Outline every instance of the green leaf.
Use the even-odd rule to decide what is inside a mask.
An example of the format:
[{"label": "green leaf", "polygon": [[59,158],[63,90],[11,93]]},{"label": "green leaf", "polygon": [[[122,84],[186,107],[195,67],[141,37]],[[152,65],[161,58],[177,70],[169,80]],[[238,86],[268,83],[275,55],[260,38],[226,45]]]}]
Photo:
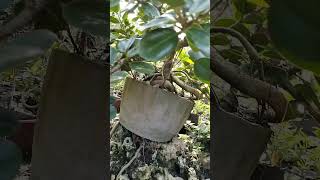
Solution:
[{"label": "green leaf", "polygon": [[119,6],[119,1],[121,0],[110,0],[110,7],[112,8],[118,6]]},{"label": "green leaf", "polygon": [[264,0],[246,0],[251,3],[252,3],[261,7],[268,8],[269,6],[269,4]]},{"label": "green leaf", "polygon": [[193,26],[188,29],[187,30],[186,35],[189,45],[190,43],[196,46],[197,50],[199,50],[205,55],[208,57],[210,57],[210,33],[209,33],[201,28],[202,27],[195,26]]},{"label": "green leaf", "polygon": [[34,19],[35,27],[35,29],[44,29],[49,30],[57,34],[60,31],[67,30],[68,26],[68,25],[64,18],[63,19],[62,5],[59,3],[55,3],[57,2],[50,1],[47,5],[47,9],[38,17]]},{"label": "green leaf", "polygon": [[12,112],[0,111],[0,140],[2,136],[3,137],[4,137],[13,135],[16,129],[18,124],[17,120]]},{"label": "green leaf", "polygon": [[155,69],[153,65],[149,63],[141,61],[134,61],[135,62],[131,62],[129,65],[131,69],[136,71],[140,73],[147,74],[151,74],[155,72]]},{"label": "green leaf", "polygon": [[122,80],[126,78],[128,75],[129,74],[125,71],[118,71],[112,74],[110,79],[110,83],[117,83]]},{"label": "green leaf", "polygon": [[139,54],[139,46],[141,39],[142,38],[136,38],[134,44],[132,48],[128,50],[127,55],[127,57],[131,57],[135,56]]},{"label": "green leaf", "polygon": [[110,120],[114,119],[116,117],[117,113],[117,112],[116,108],[112,105],[110,105],[110,113],[109,111],[110,115],[109,116]]},{"label": "green leaf", "polygon": [[116,97],[110,95],[109,98],[110,96],[110,107],[109,105],[110,109],[109,114],[110,112],[109,116],[110,120],[115,118],[117,114],[117,111],[115,107],[114,106],[114,102],[115,104]]},{"label": "green leaf", "polygon": [[185,2],[183,1],[185,0],[159,0],[160,2],[165,3],[172,7],[176,7],[183,6]]},{"label": "green leaf", "polygon": [[11,2],[11,0],[1,0],[0,3],[0,11],[4,10],[9,7],[9,6]]},{"label": "green leaf", "polygon": [[211,42],[215,45],[226,45],[230,44],[231,41],[226,35],[222,34],[216,34],[212,36]]},{"label": "green leaf", "polygon": [[210,0],[193,0],[193,2],[189,7],[189,11],[190,13],[198,15],[201,14],[208,12],[210,9]]},{"label": "green leaf", "polygon": [[68,23],[69,23],[74,26],[94,35],[103,36],[101,37],[106,37],[106,30],[108,26],[106,14],[106,5],[105,1],[96,0],[90,1],[84,0],[81,0],[77,1],[73,1],[70,3],[66,4],[63,8],[63,12],[64,16]]},{"label": "green leaf", "polygon": [[160,13],[158,9],[150,3],[146,2],[147,3],[144,3],[141,5],[141,9],[142,8],[145,15],[149,17],[154,18],[160,16]]},{"label": "green leaf", "polygon": [[196,61],[199,59],[204,58],[205,58],[205,55],[200,51],[193,51],[192,49],[188,51],[188,54],[191,60]]},{"label": "green leaf", "polygon": [[168,15],[164,15],[153,19],[147,23],[142,26],[143,29],[146,29],[156,27],[166,28],[171,26],[176,22],[175,18],[171,17],[173,16]]},{"label": "green leaf", "polygon": [[176,49],[178,41],[178,34],[172,29],[166,28],[162,28],[164,29],[158,29],[150,31],[145,34],[141,40],[139,48],[139,52],[141,57],[147,60],[151,60],[156,61],[161,59],[173,52]]},{"label": "green leaf", "polygon": [[310,103],[314,103],[316,106],[320,107],[320,104],[319,99],[309,83],[304,83],[306,84],[298,84],[294,86],[294,87],[297,93],[298,91],[300,95],[301,93],[301,95],[306,101]]},{"label": "green leaf", "polygon": [[196,61],[195,60],[194,67],[194,72],[197,77],[203,82],[208,83],[210,83],[210,80],[212,72],[210,69],[210,59],[208,58],[202,58]]},{"label": "green leaf", "polygon": [[237,23],[237,21],[233,19],[227,18],[222,18],[224,19],[220,19],[215,22],[214,23],[215,26],[224,27],[230,27]]},{"label": "green leaf", "polygon": [[21,63],[25,62],[34,58],[45,54],[45,53],[52,45],[57,39],[57,36],[53,33],[49,31],[45,30],[34,30],[36,31],[26,33],[21,36],[10,42],[9,42],[4,46],[0,48],[0,72],[9,68],[11,68]]},{"label": "green leaf", "polygon": [[118,44],[117,46],[119,51],[122,52],[127,52],[134,42],[135,40],[135,38],[131,38],[129,39],[121,40]]},{"label": "green leaf", "polygon": [[120,23],[118,19],[112,16],[110,16],[110,22],[115,23],[115,24]]},{"label": "green leaf", "polygon": [[112,64],[113,65],[116,61],[120,59],[121,55],[121,53],[119,53],[119,52],[116,48],[112,47],[110,47],[110,64]]},{"label": "green leaf", "polygon": [[318,8],[320,5],[320,1],[316,0],[299,1],[285,0],[280,1],[272,1],[271,6],[269,12],[268,20],[269,24],[268,25],[271,38],[274,44],[284,57],[293,63],[301,67],[314,72],[320,75],[320,20],[319,22],[320,16]]},{"label": "green leaf", "polygon": [[5,141],[0,141],[0,179],[3,180],[11,180],[15,178],[17,173],[18,173],[20,166],[20,165],[22,162],[22,154],[20,150],[17,146],[17,145],[10,141],[3,140]]},{"label": "green leaf", "polygon": [[254,13],[249,13],[251,14],[247,14],[243,19],[242,22],[248,24],[262,24],[264,19],[263,18],[261,15],[262,14]]}]

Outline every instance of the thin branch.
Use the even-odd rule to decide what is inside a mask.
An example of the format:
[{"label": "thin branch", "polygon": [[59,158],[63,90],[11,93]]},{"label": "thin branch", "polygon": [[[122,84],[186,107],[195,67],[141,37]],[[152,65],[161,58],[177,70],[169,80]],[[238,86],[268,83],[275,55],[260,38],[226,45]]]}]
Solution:
[{"label": "thin branch", "polygon": [[122,65],[125,63],[125,59],[120,59],[116,65],[111,68],[110,73],[112,74],[120,70]]},{"label": "thin branch", "polygon": [[221,33],[228,34],[238,39],[244,47],[246,50],[251,60],[252,61],[260,65],[259,73],[260,75],[260,79],[263,80],[264,80],[264,76],[263,63],[261,60],[257,51],[245,37],[239,32],[230,28],[220,27],[214,27],[211,29],[213,33]]},{"label": "thin branch", "polygon": [[142,144],[137,150],[135,153],[135,154],[132,158],[126,165],[122,167],[116,178],[116,180],[119,180],[121,175],[134,161],[134,160],[140,156],[140,152],[143,146]]},{"label": "thin branch", "polygon": [[67,27],[67,32],[73,46],[75,51],[79,54],[80,54],[80,50],[75,41],[72,35],[71,30],[69,24]]},{"label": "thin branch", "polygon": [[120,123],[118,120],[113,127],[110,132],[110,137],[112,137],[112,136],[118,127],[119,127]]}]

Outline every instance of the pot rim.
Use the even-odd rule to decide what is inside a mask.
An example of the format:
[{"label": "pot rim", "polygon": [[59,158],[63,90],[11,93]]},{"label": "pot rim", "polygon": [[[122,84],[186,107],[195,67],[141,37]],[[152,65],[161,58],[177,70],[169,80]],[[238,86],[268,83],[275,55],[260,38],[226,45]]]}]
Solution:
[{"label": "pot rim", "polygon": [[176,94],[160,88],[158,87],[154,87],[151,85],[143,81],[140,81],[131,77],[126,77],[125,82],[129,81],[127,80],[129,79],[135,82],[136,83],[140,84],[147,87],[148,88],[152,88],[157,90],[155,91],[159,91],[162,92],[167,95],[172,96],[172,95],[176,97],[186,101],[193,104],[194,107],[194,101],[189,99],[185,97],[182,97]]}]

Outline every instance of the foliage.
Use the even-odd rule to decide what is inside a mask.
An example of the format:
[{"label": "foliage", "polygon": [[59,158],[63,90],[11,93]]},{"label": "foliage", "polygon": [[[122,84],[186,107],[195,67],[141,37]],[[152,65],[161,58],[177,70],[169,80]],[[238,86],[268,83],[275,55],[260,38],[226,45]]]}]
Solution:
[{"label": "foliage", "polygon": [[[24,70],[23,81],[15,83],[15,88],[20,89],[26,89],[31,88],[28,93],[37,89],[34,82],[29,80],[26,76],[38,77],[31,79],[36,79],[43,75],[44,57],[47,56],[50,49],[61,47],[61,31],[65,30],[69,32],[69,38],[73,39],[69,24],[74,28],[78,28],[90,35],[96,35],[106,37],[105,32],[108,25],[105,14],[106,6],[106,2],[96,1],[86,2],[88,1],[78,1],[70,3],[62,1],[50,1],[45,11],[34,8],[31,9],[37,11],[37,16],[31,17],[25,17],[17,21],[21,22],[32,18],[33,27],[23,31],[18,36],[16,33],[17,29],[9,30],[8,34],[9,38],[5,40],[5,37],[1,36],[2,43],[0,49],[0,63],[1,79],[16,79],[15,68],[21,64],[25,65]],[[16,118],[11,116],[9,112],[0,112],[0,179],[6,180],[10,180],[14,178],[20,166],[22,158],[21,150],[12,142],[6,139],[13,134],[17,126]],[[21,13],[25,8],[29,8],[26,1],[19,1],[11,4],[11,1],[3,0],[0,3],[0,9],[1,13],[10,12],[9,15],[15,15]],[[7,28],[5,23],[1,25],[1,33]],[[74,48],[79,51],[79,48],[73,43]],[[9,17],[8,21],[16,18]],[[26,96],[22,93],[21,97]],[[13,94],[12,98],[17,95]],[[77,52],[83,54],[85,52]]]},{"label": "foliage", "polygon": [[[319,30],[319,24],[317,20],[319,16],[315,8],[318,2],[311,0],[306,2],[285,0],[281,1],[257,0],[235,0],[225,1],[217,0],[213,5],[213,21],[210,29],[221,28],[230,29],[240,34],[243,38],[249,42],[257,53],[258,59],[252,58],[252,52],[244,45],[239,38],[229,33],[222,32],[211,34],[211,43],[213,47],[217,52],[216,56],[230,62],[236,66],[244,73],[252,77],[263,80],[277,88],[289,102],[288,111],[284,120],[289,121],[298,118],[304,120],[307,115],[312,114],[313,118],[319,122],[319,117],[314,114],[320,113],[319,98],[319,80],[318,76],[319,70]],[[293,165],[305,170],[319,171],[319,137],[309,137],[304,132],[304,127],[297,127],[285,122],[278,125],[274,125],[273,132],[272,141],[268,146],[268,155],[273,165],[278,165],[289,166],[285,162],[293,163]],[[234,94],[237,100],[241,99],[248,98],[242,94],[231,89],[228,92],[224,92],[222,99],[224,100],[228,98],[227,94]],[[220,89],[225,89],[224,85],[219,85]],[[242,111],[241,107],[237,106],[238,111]],[[264,64],[262,68],[258,64],[260,63]],[[262,70],[264,76],[261,77]],[[212,83],[217,86],[215,82]]]},{"label": "foliage", "polygon": [[[205,28],[208,24],[209,20],[208,12],[210,7],[205,5],[210,2],[207,0],[203,4],[196,1],[160,1],[156,0],[150,1],[118,1],[114,0],[111,4],[111,15],[110,19],[111,25],[111,59],[110,61],[113,66],[121,65],[120,71],[116,72],[111,75],[112,86],[127,76],[143,77],[155,74],[161,72],[163,62],[169,59],[174,59],[174,66],[171,72],[177,72],[173,74],[191,86],[202,89],[208,92],[208,84],[211,74],[208,61],[200,58],[209,58],[209,30]],[[199,55],[190,57],[188,51],[194,54],[201,54]]]},{"label": "foliage", "polygon": [[320,174],[320,168],[319,164],[320,156],[320,148],[319,143],[320,137],[315,130],[316,137],[310,138],[300,129],[297,128],[289,122],[286,122],[272,128],[274,133],[273,138],[272,136],[271,142],[268,146],[267,152],[270,159],[272,165],[282,166],[286,164],[290,164],[291,166],[295,166],[302,170],[314,170]]}]

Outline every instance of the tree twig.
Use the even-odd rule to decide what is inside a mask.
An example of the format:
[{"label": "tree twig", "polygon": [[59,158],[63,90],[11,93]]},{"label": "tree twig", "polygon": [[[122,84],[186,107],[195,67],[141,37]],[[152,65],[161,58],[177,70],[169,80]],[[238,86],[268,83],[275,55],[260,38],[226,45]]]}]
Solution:
[{"label": "tree twig", "polygon": [[133,163],[135,159],[139,157],[141,149],[142,149],[143,145],[140,145],[140,146],[135,153],[135,154],[132,158],[126,165],[122,167],[116,178],[116,180],[119,180],[120,177],[123,172]]},{"label": "tree twig", "polygon": [[113,127],[110,132],[110,137],[112,137],[112,136],[118,127],[119,127],[120,123],[118,120]]}]

